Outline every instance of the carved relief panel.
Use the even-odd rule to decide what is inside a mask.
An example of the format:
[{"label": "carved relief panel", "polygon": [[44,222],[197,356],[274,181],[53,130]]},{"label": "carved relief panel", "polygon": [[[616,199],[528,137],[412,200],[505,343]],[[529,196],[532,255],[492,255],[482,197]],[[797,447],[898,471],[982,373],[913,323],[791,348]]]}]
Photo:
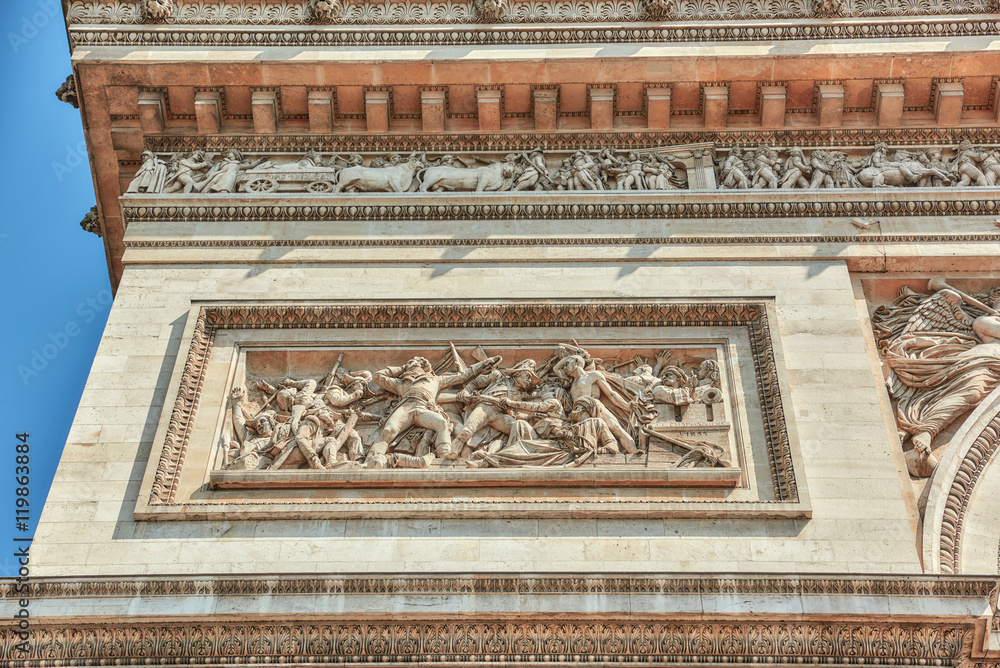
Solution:
[{"label": "carved relief panel", "polygon": [[145,482],[150,501],[136,508],[140,518],[226,515],[237,503],[242,514],[303,513],[344,517],[450,515],[461,516],[568,516],[586,513],[620,516],[656,513],[703,515],[740,510],[804,516],[809,510],[799,493],[794,448],[784,416],[781,382],[765,302],[458,305],[338,306],[205,306],[191,312],[189,355],[175,373],[176,403],[157,436],[163,448],[151,459]]}]

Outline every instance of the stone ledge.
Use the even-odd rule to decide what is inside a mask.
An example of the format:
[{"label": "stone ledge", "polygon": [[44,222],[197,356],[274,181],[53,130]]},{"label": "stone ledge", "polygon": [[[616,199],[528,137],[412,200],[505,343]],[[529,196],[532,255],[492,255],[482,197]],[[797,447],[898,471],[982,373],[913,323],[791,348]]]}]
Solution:
[{"label": "stone ledge", "polygon": [[456,471],[418,471],[396,470],[374,471],[318,471],[308,470],[252,472],[213,470],[210,474],[210,484],[217,489],[358,487],[450,487],[489,486],[510,487],[539,485],[573,487],[609,487],[632,486],[735,487],[743,474],[740,468],[634,470],[630,469],[612,470],[601,468],[599,477],[594,476],[594,465],[576,469],[554,470],[537,469],[479,470],[462,468]]},{"label": "stone ledge", "polygon": [[591,192],[354,194],[348,197],[290,194],[250,196],[244,193],[189,197],[170,195],[125,195],[120,199],[126,223],[134,221],[316,221],[451,220],[587,220],[682,219],[686,218],[731,219],[874,216],[996,215],[1000,208],[1000,188],[951,189],[899,188],[862,190],[712,191],[687,191],[622,193],[603,191]]}]

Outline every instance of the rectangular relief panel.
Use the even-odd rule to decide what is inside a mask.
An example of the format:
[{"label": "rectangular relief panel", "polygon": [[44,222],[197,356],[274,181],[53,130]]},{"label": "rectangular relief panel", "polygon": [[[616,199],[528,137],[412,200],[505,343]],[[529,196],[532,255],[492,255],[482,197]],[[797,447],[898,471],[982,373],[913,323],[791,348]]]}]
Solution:
[{"label": "rectangular relief panel", "polygon": [[804,516],[808,511],[796,479],[797,458],[784,417],[781,377],[765,301],[729,302],[621,302],[469,304],[269,305],[202,305],[192,310],[187,359],[179,361],[173,382],[175,406],[162,420],[136,515],[146,519],[267,516],[322,517],[546,517],[752,514]]}]

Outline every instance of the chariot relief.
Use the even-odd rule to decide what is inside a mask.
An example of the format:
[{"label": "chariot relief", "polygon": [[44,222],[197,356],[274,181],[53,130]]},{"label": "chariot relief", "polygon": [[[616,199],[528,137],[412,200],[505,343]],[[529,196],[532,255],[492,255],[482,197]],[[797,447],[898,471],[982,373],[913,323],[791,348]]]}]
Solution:
[{"label": "chariot relief", "polygon": [[966,140],[954,148],[893,148],[883,143],[862,151],[786,148],[763,145],[717,151],[709,144],[626,150],[608,149],[565,152],[537,149],[497,156],[455,153],[363,156],[358,153],[326,155],[311,149],[298,157],[259,157],[246,160],[241,152],[232,148],[214,156],[201,150],[164,157],[145,150],[139,169],[126,192],[180,194],[307,192],[316,194],[363,193],[420,193],[553,191],[664,192],[701,189],[751,190],[990,187],[1000,184],[1000,150],[972,145]]},{"label": "chariot relief", "polygon": [[714,347],[595,351],[569,341],[548,349],[486,351],[482,346],[460,350],[453,343],[432,362],[428,351],[417,354],[394,353],[384,366],[369,364],[380,356],[360,351],[342,351],[324,375],[282,378],[268,377],[268,352],[248,352],[245,381],[231,389],[230,418],[223,433],[223,470],[374,470],[399,468],[464,470],[493,468],[610,466],[615,467],[733,467],[730,420],[719,353]]},{"label": "chariot relief", "polygon": [[948,434],[988,395],[1000,385],[1000,288],[994,288],[983,294],[969,295],[951,286],[943,278],[937,277],[930,280],[917,291],[907,286],[900,289],[896,298],[891,304],[878,307],[872,314],[876,340],[881,350],[887,386],[895,405],[895,415],[900,438],[906,448],[906,464],[911,475],[918,478],[929,477],[937,464],[939,453],[947,446]]}]

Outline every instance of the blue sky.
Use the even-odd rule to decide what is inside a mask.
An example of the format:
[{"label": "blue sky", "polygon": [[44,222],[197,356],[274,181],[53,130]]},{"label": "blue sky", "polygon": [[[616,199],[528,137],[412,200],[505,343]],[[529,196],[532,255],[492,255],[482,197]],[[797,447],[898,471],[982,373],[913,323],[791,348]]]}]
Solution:
[{"label": "blue sky", "polygon": [[[13,537],[33,534],[108,315],[110,290],[102,240],[80,228],[78,223],[95,202],[92,178],[84,147],[80,112],[55,98],[54,92],[71,71],[65,28],[58,0],[5,0],[0,5],[2,88],[7,94],[0,110],[7,157],[2,162],[5,207],[0,230],[0,280],[4,286],[0,398],[0,537],[0,576],[17,572],[9,548]],[[30,530],[20,532],[15,525],[15,433],[30,432]]]}]

